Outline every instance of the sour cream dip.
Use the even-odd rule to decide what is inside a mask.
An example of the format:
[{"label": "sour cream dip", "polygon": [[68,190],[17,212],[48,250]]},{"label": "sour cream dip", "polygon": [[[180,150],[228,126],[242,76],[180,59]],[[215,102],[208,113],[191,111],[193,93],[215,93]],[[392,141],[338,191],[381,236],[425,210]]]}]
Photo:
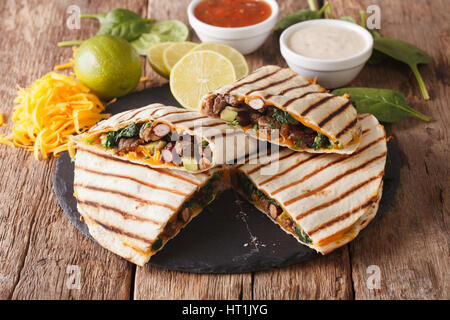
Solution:
[{"label": "sour cream dip", "polygon": [[291,50],[303,56],[318,59],[341,59],[353,56],[364,50],[367,45],[367,43],[363,36],[349,28],[333,25],[321,25],[315,24],[294,31],[288,39],[287,44]]},{"label": "sour cream dip", "polygon": [[282,55],[291,69],[299,74],[311,79],[317,78],[318,83],[327,89],[345,86],[353,80],[361,70],[366,62],[371,56],[373,48],[373,37],[366,29],[356,24],[350,22],[337,19],[315,19],[295,24],[283,31],[280,37],[280,50]]}]

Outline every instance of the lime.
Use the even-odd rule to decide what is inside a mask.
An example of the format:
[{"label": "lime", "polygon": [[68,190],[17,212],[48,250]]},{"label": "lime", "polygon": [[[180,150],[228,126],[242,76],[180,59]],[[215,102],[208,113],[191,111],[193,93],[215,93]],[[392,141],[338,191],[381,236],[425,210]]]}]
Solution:
[{"label": "lime", "polygon": [[209,42],[205,42],[200,44],[191,51],[207,50],[211,50],[220,53],[231,61],[234,67],[236,74],[237,80],[249,73],[249,68],[245,58],[240,52],[233,48],[224,44],[218,43]]},{"label": "lime", "polygon": [[75,72],[77,79],[85,85],[101,98],[106,100],[111,98],[124,96],[136,88],[141,76],[141,63],[139,55],[129,42],[116,36],[106,35],[98,35],[84,41],[75,54]]},{"label": "lime", "polygon": [[199,110],[202,97],[206,94],[216,89],[221,86],[234,82],[237,78],[231,61],[222,55],[209,50],[191,52],[187,54],[177,62],[171,71],[170,76],[170,88],[173,95],[178,102],[185,108]]},{"label": "lime", "polygon": [[186,41],[187,42],[178,42],[173,44],[165,49],[163,53],[163,59],[166,69],[170,71],[177,62],[187,53],[196,47],[199,44],[195,43]]},{"label": "lime", "polygon": [[149,33],[158,35],[162,42],[171,41],[177,42],[184,41],[188,38],[189,31],[186,25],[180,21],[176,20],[168,20],[164,21],[158,22],[151,25]]},{"label": "lime", "polygon": [[135,48],[138,53],[139,54],[144,56],[146,55],[149,48],[153,45],[160,42],[160,39],[158,35],[150,33],[146,33],[141,35],[138,39],[131,42],[132,46]]},{"label": "lime", "polygon": [[164,50],[172,44],[172,42],[165,42],[163,43],[159,43],[154,45],[150,47],[147,53],[147,59],[152,68],[160,75],[165,78],[169,80],[169,72],[165,66],[163,59],[163,54]]}]

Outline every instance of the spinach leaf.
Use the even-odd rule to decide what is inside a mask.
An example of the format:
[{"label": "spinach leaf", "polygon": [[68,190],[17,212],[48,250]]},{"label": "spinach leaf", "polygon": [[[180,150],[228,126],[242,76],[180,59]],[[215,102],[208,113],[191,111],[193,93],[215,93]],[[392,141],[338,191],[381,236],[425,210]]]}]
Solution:
[{"label": "spinach leaf", "polygon": [[391,123],[399,121],[408,115],[412,115],[424,121],[430,121],[431,118],[409,107],[403,94],[398,91],[386,89],[364,88],[341,88],[333,91],[332,93],[336,95],[343,95],[347,92],[350,96],[350,99],[353,104],[359,113],[372,113],[379,121]]},{"label": "spinach leaf", "polygon": [[277,27],[275,31],[278,34],[280,34],[286,29],[292,25],[301,22],[315,19],[319,19],[323,16],[317,11],[305,10],[300,10],[288,15],[283,18],[278,22]]},{"label": "spinach leaf", "polygon": [[260,198],[266,199],[267,200],[275,205],[279,206],[277,202],[273,199],[269,197],[263,192],[256,188],[256,187],[253,183],[248,177],[248,176],[243,173],[239,173],[238,175],[238,179],[241,187],[245,194],[249,196],[250,197],[254,194]]},{"label": "spinach leaf", "polygon": [[294,225],[294,229],[300,241],[304,243],[311,243],[312,241],[308,235],[300,228],[296,225]]},{"label": "spinach leaf", "polygon": [[404,63],[408,65],[412,70],[417,80],[423,96],[425,100],[429,100],[429,95],[424,82],[418,70],[418,64],[428,64],[431,59],[429,55],[423,51],[413,45],[403,41],[391,38],[379,36],[374,39],[374,49],[394,59]]},{"label": "spinach leaf", "polygon": [[106,137],[102,139],[102,143],[107,149],[115,147],[118,143],[121,138],[129,138],[137,136],[139,133],[140,128],[139,127],[136,123],[131,123],[131,124],[124,128],[114,131],[107,133]]},{"label": "spinach leaf", "polygon": [[[149,31],[151,19],[145,19],[141,18],[138,14],[132,11],[124,9],[115,9],[109,12],[105,15],[94,15],[94,17],[98,19],[100,23],[100,28],[97,34],[100,35],[112,35],[120,37],[128,41],[132,41],[140,37],[144,33]],[[86,15],[83,17],[92,17],[92,15]]]},{"label": "spinach leaf", "polygon": [[281,124],[287,123],[294,124],[298,124],[297,120],[296,120],[287,112],[277,108],[273,108],[273,111],[272,118],[276,120]]},{"label": "spinach leaf", "polygon": [[349,22],[356,24],[357,24],[356,20],[351,16],[342,16],[338,19],[341,20]]},{"label": "spinach leaf", "polygon": [[[107,13],[93,14],[83,14],[79,16],[82,18],[94,18],[99,21],[100,25],[97,35],[111,35],[120,37],[130,42],[139,38],[142,34],[147,32],[150,30],[152,19],[144,19],[135,12],[125,9],[118,8]],[[64,42],[59,42],[58,45],[60,47],[74,45],[79,45],[84,41],[66,41]]]},{"label": "spinach leaf", "polygon": [[162,244],[162,239],[159,237],[153,242],[152,247],[151,249],[153,250],[157,250],[161,248],[163,243]]},{"label": "spinach leaf", "polygon": [[333,144],[329,139],[328,137],[320,133],[316,136],[313,144],[312,147],[313,148],[316,150],[322,147],[333,148]]}]

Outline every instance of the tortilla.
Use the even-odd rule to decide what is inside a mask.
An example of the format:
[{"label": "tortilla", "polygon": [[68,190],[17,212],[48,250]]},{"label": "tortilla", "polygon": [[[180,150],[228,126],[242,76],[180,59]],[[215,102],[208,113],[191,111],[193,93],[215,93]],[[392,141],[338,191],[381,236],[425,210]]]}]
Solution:
[{"label": "tortilla", "polygon": [[[90,150],[78,150],[75,160],[74,189],[78,210],[88,227],[90,234],[103,247],[133,263],[142,266],[172,238],[196,216],[200,213],[203,208],[215,198],[227,184],[227,175],[220,166],[205,173],[192,174],[187,172],[152,168],[148,166],[119,159],[113,156]],[[188,215],[183,216],[183,211],[187,208]]]},{"label": "tortilla", "polygon": [[[108,119],[100,122],[88,131],[71,139],[75,145],[75,149],[85,151],[89,150],[109,155],[113,157],[158,168],[167,168],[185,171],[202,172],[223,164],[229,164],[249,150],[249,139],[242,130],[235,130],[224,122],[192,111],[176,107],[159,104],[152,104],[148,106],[119,113]],[[115,133],[135,125],[140,135],[130,139],[141,140],[141,145],[130,151],[117,151],[120,147],[120,139],[118,145],[107,148],[105,142],[108,138],[109,133]],[[159,141],[147,143],[142,141],[140,131],[148,121],[153,127],[163,124],[168,125],[172,132],[160,140],[166,145],[150,154],[147,147]],[[189,156],[173,156],[174,158],[178,157],[178,163],[164,161],[164,149],[171,143],[175,144],[190,136],[194,136],[193,151]],[[209,147],[210,157],[202,156],[198,157],[194,154],[198,148],[202,148],[204,154]],[[203,148],[203,143],[208,146]],[[176,149],[176,146],[172,150]]]},{"label": "tortilla", "polygon": [[[357,111],[348,99],[328,93],[324,88],[312,81],[297,74],[288,68],[282,68],[278,66],[268,65],[258,69],[251,74],[242,78],[236,82],[222,87],[205,96],[202,101],[201,112],[211,116],[219,117],[240,127],[248,134],[259,139],[270,141],[297,151],[305,151],[313,153],[333,153],[352,154],[356,149],[360,141],[361,127],[357,120]],[[240,115],[244,113],[247,115],[234,119],[223,114],[225,109],[229,113],[236,112]]]},{"label": "tortilla", "polygon": [[252,159],[256,154],[247,157],[245,163],[237,166],[237,173],[233,180],[240,193],[246,197],[296,239],[323,254],[328,253],[354,239],[357,235],[376,215],[382,192],[382,183],[387,153],[386,138],[384,128],[373,115],[358,115],[358,119],[362,127],[361,143],[352,155],[299,153],[283,148],[279,153],[267,155],[260,159],[260,164],[251,164]]}]

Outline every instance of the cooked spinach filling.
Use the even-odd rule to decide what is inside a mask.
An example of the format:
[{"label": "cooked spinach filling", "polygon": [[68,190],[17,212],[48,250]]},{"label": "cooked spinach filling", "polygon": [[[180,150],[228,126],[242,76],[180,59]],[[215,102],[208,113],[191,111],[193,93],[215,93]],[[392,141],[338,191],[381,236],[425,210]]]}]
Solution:
[{"label": "cooked spinach filling", "polygon": [[[280,207],[277,202],[269,197],[264,193],[258,189],[256,187],[250,179],[243,173],[238,173],[238,179],[239,185],[245,194],[251,199],[256,196],[260,200],[266,200],[275,205],[276,206]],[[303,231],[285,211],[275,218],[275,220],[286,229],[292,233],[297,235],[299,240],[304,243],[311,243],[312,241],[308,235]]]},{"label": "cooked spinach filling", "polygon": [[223,172],[215,172],[210,179],[207,184],[194,194],[192,198],[185,202],[180,211],[181,211],[185,208],[194,209],[203,208],[207,205],[213,200],[216,187],[217,183],[220,182]]},{"label": "cooked spinach filling", "polygon": [[273,108],[273,112],[272,117],[276,120],[281,124],[287,123],[294,124],[298,124],[298,121],[295,119],[287,112],[277,108]]},{"label": "cooked spinach filling", "polygon": [[108,132],[106,135],[102,136],[101,143],[104,147],[108,149],[113,148],[117,146],[120,139],[123,138],[132,138],[138,136],[141,127],[142,126],[135,123],[132,123],[127,126],[123,128],[116,131]]},{"label": "cooked spinach filling", "polygon": [[259,190],[247,176],[243,173],[239,173],[238,175],[238,179],[241,187],[245,194],[249,196],[250,197],[254,195],[255,195],[259,198],[261,198],[269,201],[269,202],[274,204],[278,206],[278,203],[274,200],[269,197],[264,193]]}]

